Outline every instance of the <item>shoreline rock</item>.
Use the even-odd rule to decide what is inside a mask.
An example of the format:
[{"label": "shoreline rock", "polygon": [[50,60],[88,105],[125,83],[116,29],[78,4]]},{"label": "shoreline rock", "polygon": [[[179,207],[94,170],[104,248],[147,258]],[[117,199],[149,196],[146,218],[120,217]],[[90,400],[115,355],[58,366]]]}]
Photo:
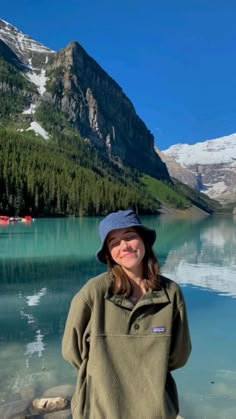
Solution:
[{"label": "shoreline rock", "polygon": [[62,385],[60,386],[52,387],[47,390],[39,397],[31,399],[18,400],[16,401],[6,403],[0,406],[0,418],[3,419],[72,419],[70,403],[75,387],[70,385]]},{"label": "shoreline rock", "polygon": [[[72,419],[71,407],[70,405],[72,396],[75,390],[75,387],[71,385],[62,385],[50,388],[43,393],[41,397],[39,397],[32,399],[19,400],[4,404],[0,406],[0,418],[3,419]],[[184,419],[182,416],[178,415],[177,419]]]}]

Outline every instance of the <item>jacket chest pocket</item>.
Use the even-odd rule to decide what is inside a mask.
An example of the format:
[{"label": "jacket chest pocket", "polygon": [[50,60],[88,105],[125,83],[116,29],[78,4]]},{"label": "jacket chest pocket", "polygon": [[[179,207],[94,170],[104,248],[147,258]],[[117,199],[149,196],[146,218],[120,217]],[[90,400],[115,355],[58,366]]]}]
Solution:
[{"label": "jacket chest pocket", "polygon": [[122,334],[126,334],[129,322],[130,310],[120,307],[112,303],[108,302],[105,306],[105,308],[99,319],[95,319],[93,329],[95,335],[105,335]]}]

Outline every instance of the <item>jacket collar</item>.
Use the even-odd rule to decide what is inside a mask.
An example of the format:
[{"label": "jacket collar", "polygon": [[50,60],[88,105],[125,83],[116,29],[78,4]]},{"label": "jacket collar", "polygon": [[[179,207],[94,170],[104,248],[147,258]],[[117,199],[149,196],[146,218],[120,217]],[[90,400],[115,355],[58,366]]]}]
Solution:
[{"label": "jacket collar", "polygon": [[121,307],[133,310],[135,306],[135,308],[147,305],[158,304],[168,304],[169,302],[169,298],[164,287],[162,287],[159,289],[155,290],[149,289],[141,298],[135,305],[126,297],[122,295],[116,295],[112,293],[111,286],[109,286],[105,295],[105,299]]}]

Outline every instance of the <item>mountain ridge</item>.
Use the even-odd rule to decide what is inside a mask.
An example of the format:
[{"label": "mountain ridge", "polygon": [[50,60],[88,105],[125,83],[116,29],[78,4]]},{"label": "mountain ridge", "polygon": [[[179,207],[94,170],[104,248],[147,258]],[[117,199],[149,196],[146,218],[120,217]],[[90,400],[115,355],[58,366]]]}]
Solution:
[{"label": "mountain ridge", "polygon": [[30,36],[25,34],[17,28],[4,20],[0,18],[0,37],[18,57],[22,60],[24,64],[30,66],[33,64],[32,59],[35,53],[38,54],[43,54],[47,53],[48,54],[54,53],[56,52],[36,41]]},{"label": "mountain ridge", "polygon": [[185,173],[185,179],[179,172],[167,159],[171,159],[183,169],[196,178],[196,188],[209,196],[209,197],[217,200],[223,204],[236,203],[236,134],[234,133],[226,136],[200,142],[191,145],[187,144],[176,144],[161,152],[166,156],[166,160],[167,167],[169,166],[172,176],[192,186],[193,185],[191,176]]}]

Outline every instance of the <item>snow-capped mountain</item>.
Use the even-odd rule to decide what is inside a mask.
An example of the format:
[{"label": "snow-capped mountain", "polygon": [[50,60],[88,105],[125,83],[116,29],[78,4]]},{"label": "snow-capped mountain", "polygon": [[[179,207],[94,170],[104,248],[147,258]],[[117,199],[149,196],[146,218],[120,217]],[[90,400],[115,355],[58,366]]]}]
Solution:
[{"label": "snow-capped mountain", "polygon": [[[55,54],[55,52],[42,44],[34,40],[29,36],[22,32],[14,26],[0,18],[0,51],[5,59],[7,56],[7,61],[16,66],[32,84],[36,86],[36,94],[32,95],[31,103],[29,107],[23,111],[23,114],[32,116],[35,112],[38,97],[42,96],[46,90],[45,86],[47,81],[46,72],[46,67],[48,63]],[[48,134],[36,121],[30,121],[30,125],[28,129],[34,131],[46,139],[50,138]]]},{"label": "snow-capped mountain", "polygon": [[20,58],[25,65],[30,67],[35,66],[37,71],[37,65],[41,60],[45,61],[48,60],[49,56],[55,52],[38,42],[34,40],[29,36],[25,34],[12,25],[5,21],[0,18],[0,39],[7,44],[10,49]]},{"label": "snow-capped mountain", "polygon": [[[196,176],[196,184],[199,190],[205,193],[210,197],[215,199],[223,203],[236,202],[236,133],[230,135],[215,139],[197,143],[192,145],[186,144],[176,144],[167,149],[162,151],[165,156],[174,160],[177,164],[186,169]],[[178,176],[178,171],[174,172],[172,166],[172,176],[191,185],[191,183],[186,177],[185,181]],[[166,159],[167,168],[168,166],[168,159]]]},{"label": "snow-capped mountain", "polygon": [[42,44],[34,40],[29,36],[25,34],[12,25],[5,21],[0,18],[0,40],[4,42],[15,55],[14,61],[20,60],[21,65],[21,69],[23,70],[25,75],[31,82],[37,86],[38,92],[41,96],[45,91],[46,75],[45,77],[46,72],[45,68],[42,67],[47,64],[52,56],[56,53],[54,51],[48,48]]},{"label": "snow-capped mountain", "polygon": [[171,157],[169,155],[165,154],[157,147],[155,147],[155,150],[162,160],[167,165],[170,176],[177,179],[193,188],[194,189],[198,189],[197,184],[198,179],[197,176],[185,167],[182,166],[178,163]]}]

